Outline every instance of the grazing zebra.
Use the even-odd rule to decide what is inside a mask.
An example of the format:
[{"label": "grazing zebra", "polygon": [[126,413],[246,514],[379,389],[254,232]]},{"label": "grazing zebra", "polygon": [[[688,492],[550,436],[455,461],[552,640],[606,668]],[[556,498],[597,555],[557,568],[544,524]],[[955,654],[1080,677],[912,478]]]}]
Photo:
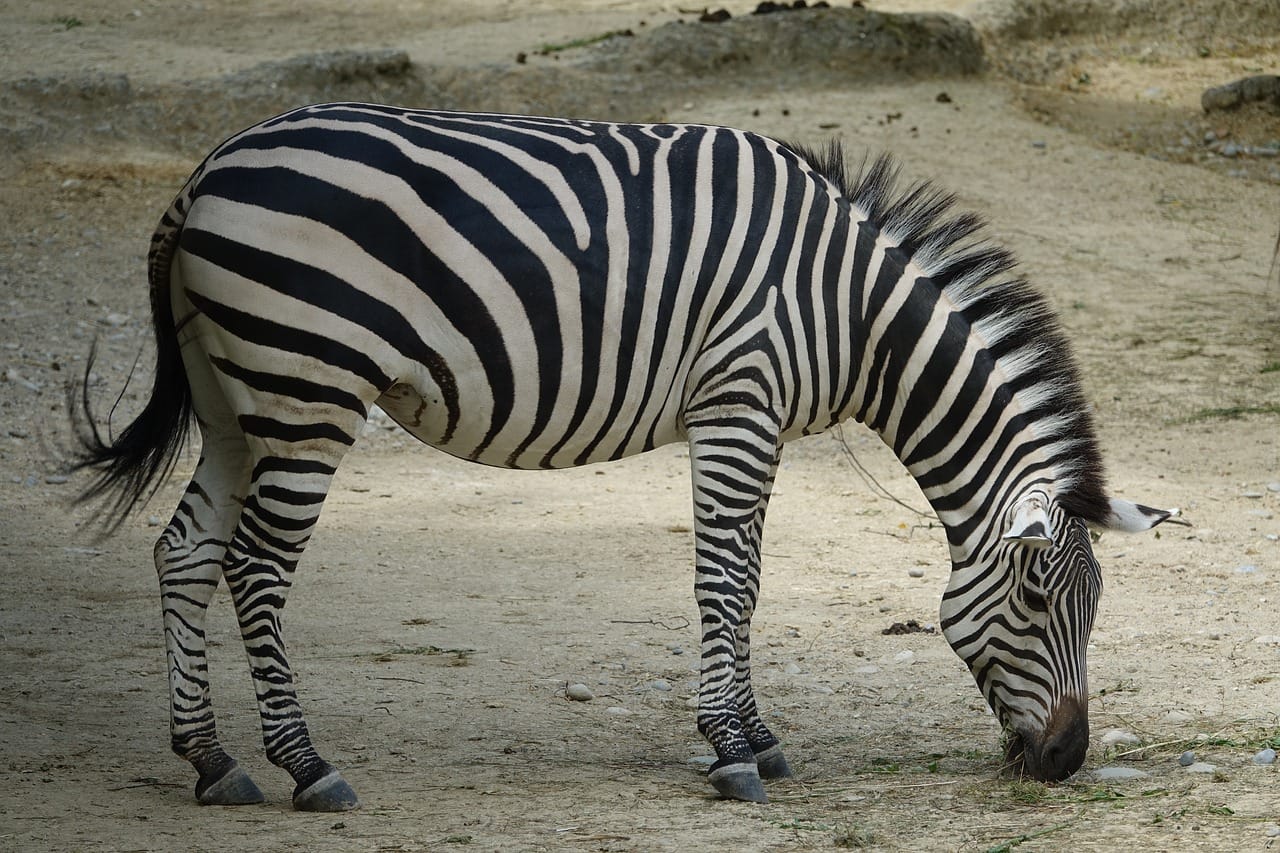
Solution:
[{"label": "grazing zebra", "polygon": [[284,652],[279,614],[336,469],[376,404],[419,440],[465,459],[508,468],[559,468],[621,458],[680,440],[690,444],[696,548],[696,596],[703,630],[698,728],[717,752],[709,780],[726,797],[763,802],[762,778],[788,777],[791,769],[757,708],[750,677],[748,630],[757,601],[765,511],[783,443],[852,418],[871,426],[908,466],[946,529],[953,569],[940,611],[944,633],[1008,731],[1009,760],[1037,779],[1062,779],[1081,765],[1087,745],[1085,650],[1102,584],[1087,526],[1141,531],[1171,514],[1106,496],[1096,439],[1066,342],[1045,301],[1013,274],[1011,255],[982,241],[976,216],[949,214],[952,198],[924,184],[896,190],[896,166],[882,157],[856,177],[846,175],[840,150],[811,151],[730,127],[645,125],[416,110],[350,103],[303,107],[236,134],[207,156],[165,213],[152,240],[148,269],[159,360],[150,402],[114,443],[102,440],[83,390],[72,409],[83,451],[75,464],[100,468],[84,496],[113,495],[116,524],[168,474],[194,414],[203,440],[197,470],[155,549],[167,645],[173,750],[195,766],[200,803],[261,801],[259,790],[218,743],[206,676],[204,615],[220,576],[229,584],[250,661],[268,758],[293,776],[298,810],[339,810],[357,805],[355,793],[312,746]]}]

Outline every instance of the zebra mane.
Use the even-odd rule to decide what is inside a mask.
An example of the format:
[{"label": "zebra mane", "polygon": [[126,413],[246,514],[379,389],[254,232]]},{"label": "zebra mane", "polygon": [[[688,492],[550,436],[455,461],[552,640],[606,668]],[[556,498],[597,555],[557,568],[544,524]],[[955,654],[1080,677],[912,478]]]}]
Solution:
[{"label": "zebra mane", "polygon": [[918,266],[956,308],[1001,367],[1055,465],[1058,500],[1066,510],[1090,523],[1103,523],[1110,515],[1100,448],[1071,347],[1054,310],[1042,294],[1016,273],[1016,258],[1007,250],[984,237],[985,221],[973,212],[955,212],[956,196],[924,180],[901,187],[898,165],[891,155],[882,155],[851,174],[841,143],[833,140],[823,149],[794,145],[786,146],[831,183]]}]

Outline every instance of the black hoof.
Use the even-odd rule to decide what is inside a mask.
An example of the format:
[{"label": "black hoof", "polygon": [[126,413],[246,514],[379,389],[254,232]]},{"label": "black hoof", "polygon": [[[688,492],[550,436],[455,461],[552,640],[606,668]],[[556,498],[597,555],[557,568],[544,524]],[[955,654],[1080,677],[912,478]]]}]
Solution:
[{"label": "black hoof", "polygon": [[354,791],[335,769],[303,790],[295,791],[293,799],[294,809],[300,811],[325,812],[339,812],[358,808],[359,802]]},{"label": "black hoof", "polygon": [[228,770],[220,777],[214,780],[199,779],[196,785],[196,798],[201,805],[237,805],[256,804],[264,802],[265,798],[261,791],[248,775],[237,764],[232,763]]},{"label": "black hoof", "polygon": [[757,765],[759,776],[763,779],[775,779],[790,778],[794,775],[782,751],[780,744],[776,744],[756,754]]},{"label": "black hoof", "polygon": [[754,762],[723,765],[722,767],[714,767],[708,774],[709,781],[721,795],[727,798],[749,802],[766,803],[767,799],[757,766]]}]

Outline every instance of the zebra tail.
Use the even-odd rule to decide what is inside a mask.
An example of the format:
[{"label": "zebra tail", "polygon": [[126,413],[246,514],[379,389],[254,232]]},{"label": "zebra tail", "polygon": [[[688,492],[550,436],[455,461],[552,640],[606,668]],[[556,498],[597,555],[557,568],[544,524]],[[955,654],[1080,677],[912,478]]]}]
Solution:
[{"label": "zebra tail", "polygon": [[[109,434],[103,435],[94,416],[89,393],[89,380],[96,357],[97,341],[92,344],[83,377],[67,386],[67,403],[73,433],[79,445],[66,467],[71,471],[94,468],[98,474],[76,499],[77,505],[102,498],[104,514],[101,523],[102,535],[111,535],[140,503],[146,504],[170,474],[187,439],[193,415],[192,393],[182,360],[170,298],[170,274],[171,264],[188,210],[198,170],[165,213],[154,234],[148,258],[151,309],[157,352],[152,391],[144,409],[116,438]],[[123,388],[116,404],[123,398]]]}]

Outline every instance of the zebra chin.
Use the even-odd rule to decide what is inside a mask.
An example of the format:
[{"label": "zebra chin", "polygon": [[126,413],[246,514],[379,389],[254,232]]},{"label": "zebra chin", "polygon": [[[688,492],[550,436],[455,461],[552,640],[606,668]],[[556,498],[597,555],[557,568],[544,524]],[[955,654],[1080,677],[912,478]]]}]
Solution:
[{"label": "zebra chin", "polygon": [[1068,778],[1083,765],[1089,742],[1089,730],[1086,704],[1079,697],[1069,696],[1061,699],[1052,712],[1044,729],[1037,733],[1014,728],[1005,743],[1005,770],[1016,776],[1027,777],[1044,782],[1057,782]]}]

